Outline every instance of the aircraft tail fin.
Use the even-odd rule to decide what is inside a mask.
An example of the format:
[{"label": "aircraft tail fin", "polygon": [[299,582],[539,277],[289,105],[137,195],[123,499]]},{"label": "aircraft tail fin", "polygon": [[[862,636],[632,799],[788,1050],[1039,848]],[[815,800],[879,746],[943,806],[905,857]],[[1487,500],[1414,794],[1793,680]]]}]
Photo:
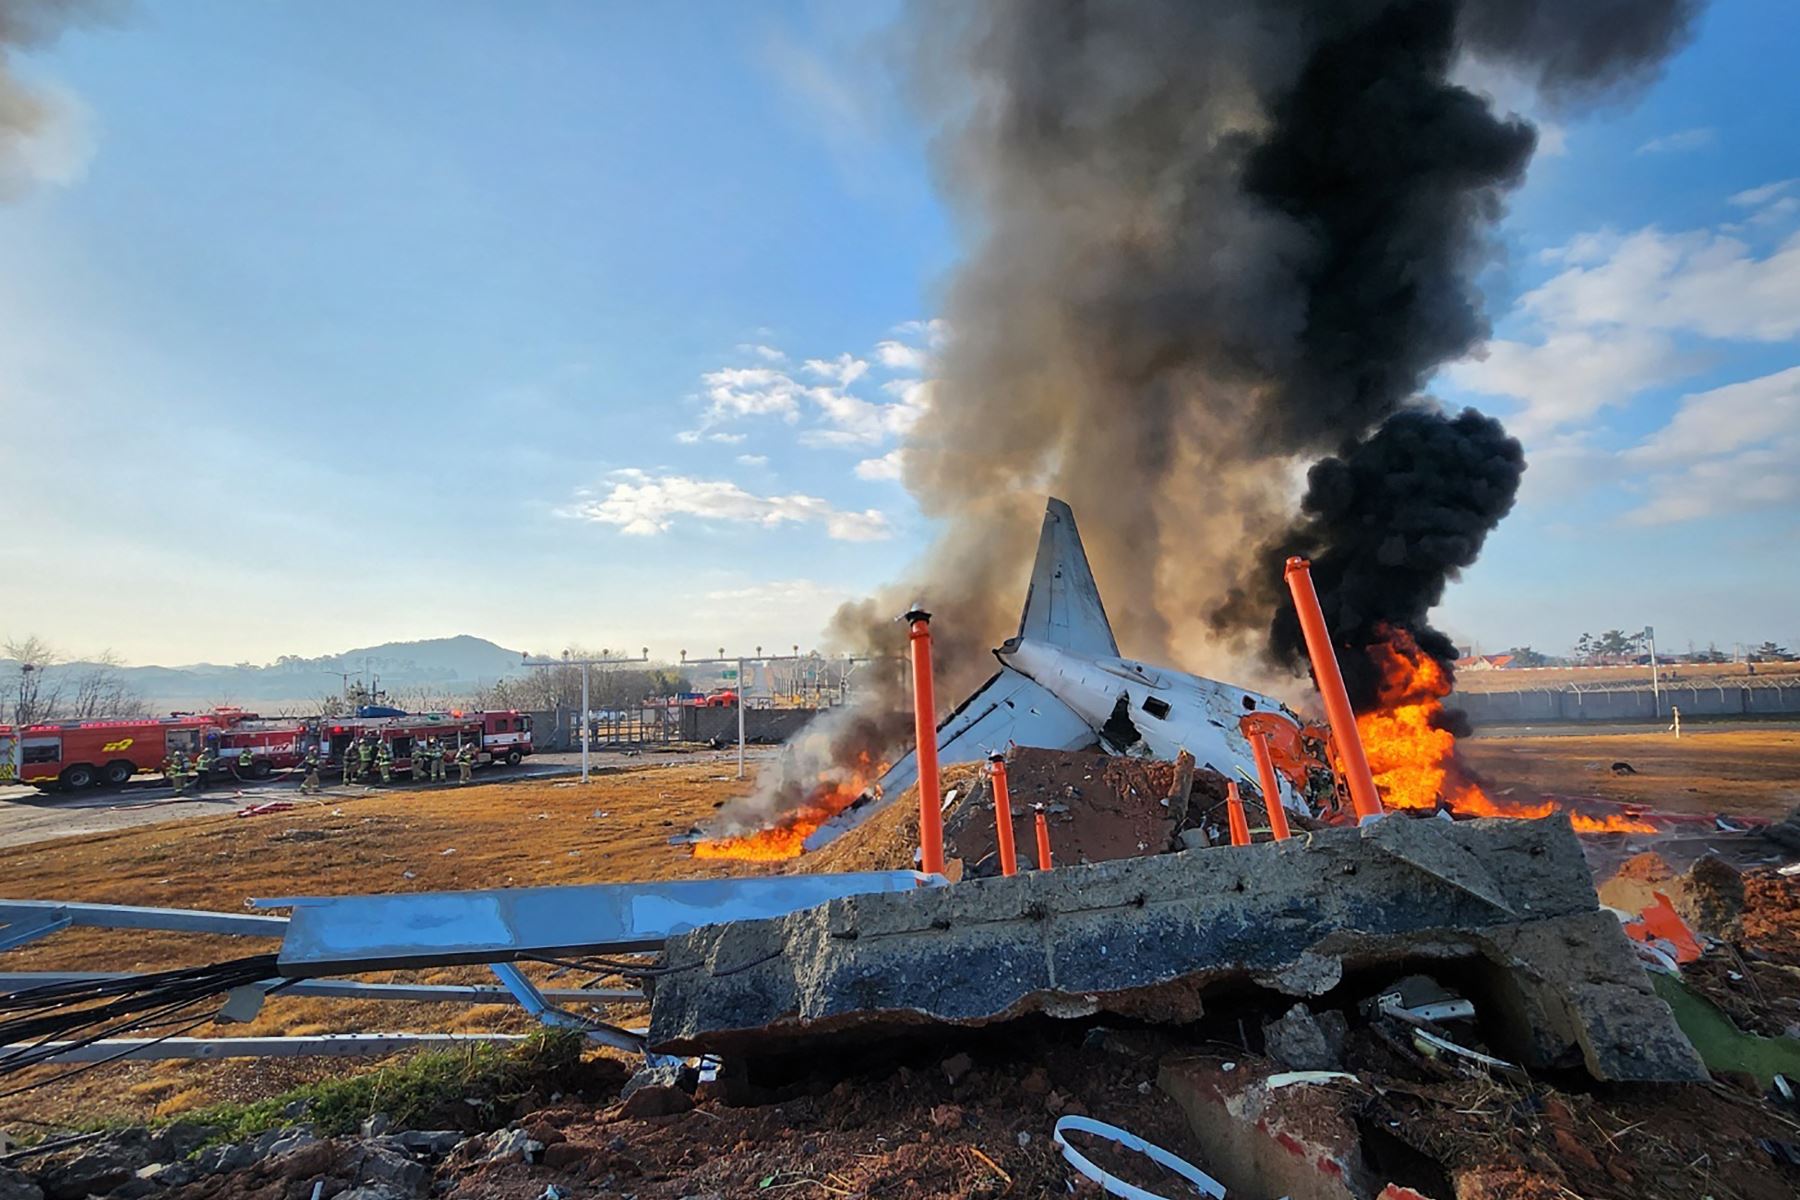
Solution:
[{"label": "aircraft tail fin", "polygon": [[1029,589],[1021,617],[1019,636],[1097,657],[1118,657],[1119,652],[1069,504],[1051,497],[1047,505]]}]

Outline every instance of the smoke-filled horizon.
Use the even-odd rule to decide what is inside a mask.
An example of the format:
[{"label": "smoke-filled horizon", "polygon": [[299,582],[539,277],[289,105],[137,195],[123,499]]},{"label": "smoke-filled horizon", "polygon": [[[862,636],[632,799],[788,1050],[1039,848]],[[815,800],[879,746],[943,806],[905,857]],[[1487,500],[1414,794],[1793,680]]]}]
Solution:
[{"label": "smoke-filled horizon", "polygon": [[[1643,81],[1686,35],[1700,0],[1141,0],[998,0],[981,6],[922,0],[909,11],[914,92],[937,128],[935,172],[970,244],[942,307],[953,335],[936,362],[931,405],[904,444],[905,481],[925,514],[944,523],[944,534],[908,579],[837,614],[840,641],[892,650],[905,643],[894,617],[916,596],[934,611],[944,701],[954,703],[993,669],[985,651],[1013,632],[1045,494],[1073,505],[1123,650],[1242,680],[1301,663],[1281,585],[1280,554],[1311,553],[1332,626],[1353,645],[1383,623],[1407,627],[1432,654],[1454,654],[1426,616],[1513,502],[1524,456],[1491,417],[1447,414],[1420,391],[1435,369],[1477,347],[1488,331],[1474,278],[1494,256],[1493,231],[1536,146],[1532,126],[1453,81],[1465,59],[1508,70],[1558,107],[1610,97]],[[1300,476],[1313,463],[1306,497],[1296,510]]]}]

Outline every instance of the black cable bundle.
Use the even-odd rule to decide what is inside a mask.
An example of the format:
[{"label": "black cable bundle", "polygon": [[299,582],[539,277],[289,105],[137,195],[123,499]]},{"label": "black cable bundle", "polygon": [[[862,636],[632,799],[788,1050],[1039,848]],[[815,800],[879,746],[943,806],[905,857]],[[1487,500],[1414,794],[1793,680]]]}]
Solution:
[{"label": "black cable bundle", "polygon": [[[106,979],[65,981],[0,995],[0,1013],[13,1014],[0,1021],[0,1067],[1,1077],[42,1063],[66,1049],[84,1046],[133,1030],[165,1028],[195,1006],[238,987],[277,977],[277,955],[261,954],[210,965]],[[215,1013],[208,1011],[183,1027],[187,1030],[210,1021]]]}]

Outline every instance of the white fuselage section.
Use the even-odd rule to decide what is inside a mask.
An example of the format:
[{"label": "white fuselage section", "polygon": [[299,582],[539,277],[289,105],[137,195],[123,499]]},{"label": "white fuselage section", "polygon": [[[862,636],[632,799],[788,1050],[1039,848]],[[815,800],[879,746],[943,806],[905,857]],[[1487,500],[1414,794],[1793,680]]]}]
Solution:
[{"label": "white fuselage section", "polygon": [[[1283,712],[1277,699],[1205,678],[1116,657],[1097,658],[1029,639],[1013,639],[994,653],[1002,663],[1038,683],[1094,727],[1114,751],[1172,761],[1183,748],[1201,765],[1240,782],[1253,778],[1253,753],[1238,723],[1249,712]],[[1118,709],[1120,695],[1128,698],[1127,716],[1139,739],[1109,737],[1105,728]],[[1285,778],[1280,780],[1284,803],[1292,807],[1299,802]]]}]

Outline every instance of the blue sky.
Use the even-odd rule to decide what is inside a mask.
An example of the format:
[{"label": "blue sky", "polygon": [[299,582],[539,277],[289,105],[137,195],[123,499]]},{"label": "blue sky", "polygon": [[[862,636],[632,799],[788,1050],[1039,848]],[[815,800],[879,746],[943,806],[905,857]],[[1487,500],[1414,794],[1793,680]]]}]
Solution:
[{"label": "blue sky", "polygon": [[[62,110],[0,206],[0,415],[12,449],[0,503],[15,566],[0,577],[0,637],[35,632],[74,653],[110,646],[135,662],[234,661],[467,631],[540,652],[569,642],[689,652],[810,644],[835,603],[897,574],[931,534],[889,468],[923,385],[939,292],[959,246],[929,177],[924,135],[895,91],[886,5],[787,4],[143,3],[13,60]],[[1800,10],[1779,0],[1742,0],[1710,11],[1695,42],[1640,101],[1576,117],[1561,114],[1501,233],[1508,258],[1486,276],[1497,328],[1484,357],[1448,369],[1436,392],[1499,413],[1525,436],[1532,463],[1524,499],[1439,616],[1462,639],[1561,651],[1584,629],[1655,624],[1664,645],[1800,638],[1793,542],[1800,491],[1800,181],[1791,129]]]}]

